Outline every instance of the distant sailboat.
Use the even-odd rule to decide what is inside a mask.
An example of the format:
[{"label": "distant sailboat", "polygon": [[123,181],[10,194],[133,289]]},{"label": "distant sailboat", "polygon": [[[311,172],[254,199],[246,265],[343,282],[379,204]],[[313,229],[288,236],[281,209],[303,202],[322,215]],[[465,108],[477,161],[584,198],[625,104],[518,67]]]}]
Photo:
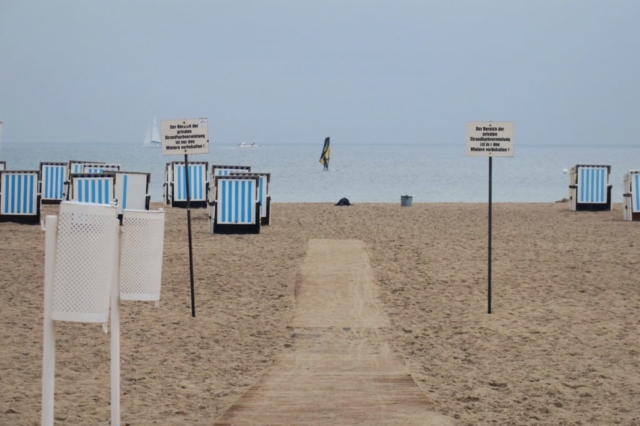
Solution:
[{"label": "distant sailboat", "polygon": [[321,156],[319,162],[324,165],[324,170],[329,170],[330,150],[330,137],[326,137],[325,139],[323,148]]},{"label": "distant sailboat", "polygon": [[161,147],[162,145],[160,136],[155,116],[154,117],[151,126],[147,130],[143,143],[143,147]]}]

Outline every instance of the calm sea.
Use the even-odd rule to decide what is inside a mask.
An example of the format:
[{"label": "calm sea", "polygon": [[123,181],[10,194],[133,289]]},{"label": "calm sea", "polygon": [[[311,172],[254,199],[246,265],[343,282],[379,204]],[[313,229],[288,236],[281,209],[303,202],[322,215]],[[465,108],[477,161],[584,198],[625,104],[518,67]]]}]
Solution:
[{"label": "calm sea", "polygon": [[[335,202],[345,196],[353,203],[368,202],[399,203],[401,195],[411,195],[414,202],[486,202],[488,183],[488,159],[466,157],[466,145],[411,145],[407,144],[371,145],[341,145],[334,142],[331,148],[331,171],[323,172],[319,159],[322,145],[265,144],[253,149],[239,149],[231,145],[212,145],[209,155],[190,156],[190,160],[207,161],[211,164],[250,165],[254,171],[270,172],[272,180],[271,193],[273,202]],[[515,158],[497,158],[493,160],[493,197],[495,202],[553,202],[568,196],[568,175],[562,171],[576,164],[595,164],[612,165],[613,201],[622,202],[622,178],[626,171],[640,169],[640,146],[516,146]],[[121,164],[122,170],[151,172],[151,200],[161,201],[165,162],[183,160],[181,156],[162,157],[161,149],[128,144],[70,144],[66,143],[18,144],[4,143],[0,155],[0,160],[6,160],[8,169],[38,169],[40,161],[57,161],[80,160],[109,162]]]}]

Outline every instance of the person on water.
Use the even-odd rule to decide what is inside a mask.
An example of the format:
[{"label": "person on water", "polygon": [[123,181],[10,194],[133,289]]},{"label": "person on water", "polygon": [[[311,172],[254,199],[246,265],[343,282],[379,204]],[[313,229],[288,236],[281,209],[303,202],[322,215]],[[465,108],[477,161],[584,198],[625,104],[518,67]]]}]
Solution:
[{"label": "person on water", "polygon": [[330,159],[326,158],[324,160],[324,170],[329,170],[329,160]]}]

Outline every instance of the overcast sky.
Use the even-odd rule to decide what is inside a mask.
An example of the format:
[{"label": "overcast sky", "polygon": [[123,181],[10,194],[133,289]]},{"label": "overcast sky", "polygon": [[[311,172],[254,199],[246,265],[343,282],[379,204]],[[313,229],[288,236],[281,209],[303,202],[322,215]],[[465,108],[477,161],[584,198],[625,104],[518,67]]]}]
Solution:
[{"label": "overcast sky", "polygon": [[3,140],[8,143],[49,142],[107,142],[140,144],[154,114],[160,119],[209,117],[211,143],[321,143],[326,135],[344,143],[390,143],[465,144],[466,121],[514,121],[516,144],[638,144],[640,109],[640,1],[634,0],[376,1],[372,0],[190,1],[64,1],[0,0],[0,119],[4,120]]}]

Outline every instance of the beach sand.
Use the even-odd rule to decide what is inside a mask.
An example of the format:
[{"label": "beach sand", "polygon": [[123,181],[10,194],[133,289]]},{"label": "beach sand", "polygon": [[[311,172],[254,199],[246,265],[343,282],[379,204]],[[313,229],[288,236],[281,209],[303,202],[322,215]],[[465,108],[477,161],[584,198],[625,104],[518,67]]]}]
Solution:
[{"label": "beach sand", "polygon": [[[411,209],[389,204],[362,204],[340,208],[327,204],[273,204],[272,224],[259,235],[209,235],[205,210],[192,210],[197,318],[191,318],[186,213],[180,209],[167,210],[162,300],[158,309],[153,303],[127,302],[121,303],[121,408],[123,425],[211,425],[265,374],[277,358],[294,350],[291,323],[294,314],[295,286],[310,239],[346,239],[363,241],[369,258],[382,307],[390,322],[379,332],[399,356],[432,405],[430,409],[465,425],[640,425],[640,256],[640,224],[623,221],[620,204],[610,213],[569,212],[567,204],[494,204],[493,263],[493,314],[487,315],[487,204],[415,204]],[[40,425],[41,395],[44,233],[39,227],[0,222],[0,425]],[[56,396],[56,425],[109,425],[109,337],[98,324],[57,323]],[[55,214],[57,206],[45,206],[44,213]]]}]

